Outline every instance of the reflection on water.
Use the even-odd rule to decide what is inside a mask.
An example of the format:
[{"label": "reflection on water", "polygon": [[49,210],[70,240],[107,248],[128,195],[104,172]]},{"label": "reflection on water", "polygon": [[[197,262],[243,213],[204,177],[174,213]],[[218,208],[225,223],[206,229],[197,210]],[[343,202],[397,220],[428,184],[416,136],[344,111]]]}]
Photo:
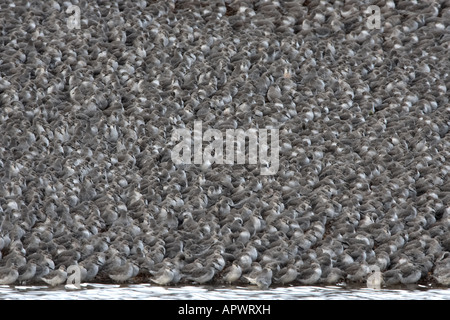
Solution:
[{"label": "reflection on water", "polygon": [[9,299],[53,299],[58,300],[85,299],[163,299],[180,300],[184,299],[195,300],[206,300],[212,299],[221,300],[242,299],[249,300],[253,299],[262,300],[268,299],[273,300],[280,299],[284,300],[323,299],[391,299],[450,299],[450,289],[444,288],[429,288],[420,285],[412,288],[388,289],[352,288],[341,286],[318,287],[314,286],[280,287],[267,290],[258,290],[252,287],[220,287],[198,286],[168,287],[161,287],[148,284],[124,285],[102,284],[82,284],[80,290],[70,286],[51,288],[44,286],[0,286],[0,300]]}]

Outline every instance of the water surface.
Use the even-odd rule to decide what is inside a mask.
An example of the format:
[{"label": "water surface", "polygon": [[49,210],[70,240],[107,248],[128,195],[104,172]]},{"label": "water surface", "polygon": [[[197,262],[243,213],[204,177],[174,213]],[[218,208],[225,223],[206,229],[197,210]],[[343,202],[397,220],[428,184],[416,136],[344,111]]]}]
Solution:
[{"label": "water surface", "polygon": [[81,290],[68,286],[52,288],[45,286],[0,286],[0,300],[19,300],[42,300],[46,299],[63,300],[84,299],[95,300],[100,299],[104,300],[119,299],[132,300],[136,299],[143,300],[162,300],[166,299],[173,300],[231,300],[235,299],[244,300],[294,300],[315,299],[319,300],[328,299],[354,299],[399,300],[450,299],[450,288],[433,288],[421,285],[406,288],[390,289],[377,289],[340,286],[298,286],[271,288],[267,290],[259,290],[254,287],[183,286],[179,287],[161,287],[148,284],[131,284],[125,285],[88,283],[90,284],[81,284]]}]

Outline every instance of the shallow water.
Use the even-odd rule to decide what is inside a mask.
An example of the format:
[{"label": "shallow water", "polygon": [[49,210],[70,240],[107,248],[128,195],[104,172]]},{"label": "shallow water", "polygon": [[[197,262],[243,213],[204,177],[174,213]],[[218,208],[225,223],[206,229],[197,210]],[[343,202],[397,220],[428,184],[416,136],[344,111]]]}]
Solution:
[{"label": "shallow water", "polygon": [[399,300],[414,300],[431,299],[435,300],[450,299],[450,288],[431,288],[420,285],[411,288],[391,289],[351,288],[343,286],[328,286],[324,287],[312,286],[280,287],[267,290],[259,290],[253,287],[223,287],[201,286],[166,287],[153,286],[149,284],[121,285],[88,283],[90,284],[81,284],[81,289],[67,286],[52,288],[45,286],[0,286],[0,300],[38,300],[51,299],[56,300],[89,299],[96,299],[109,300],[113,299],[166,300],[213,300],[296,300],[315,299],[319,300],[326,299],[343,299],[348,300],[352,299]]}]

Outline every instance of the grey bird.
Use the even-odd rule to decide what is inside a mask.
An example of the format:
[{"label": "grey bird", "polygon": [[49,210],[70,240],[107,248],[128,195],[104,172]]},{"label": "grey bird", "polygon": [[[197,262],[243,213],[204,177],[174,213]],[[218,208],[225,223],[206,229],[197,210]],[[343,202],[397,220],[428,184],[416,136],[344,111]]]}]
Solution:
[{"label": "grey bird", "polygon": [[99,261],[90,261],[91,259],[87,260],[85,260],[79,263],[79,266],[81,270],[81,277],[80,281],[83,282],[88,282],[94,280],[98,273],[101,265]]},{"label": "grey bird", "polygon": [[53,287],[53,286],[57,286],[62,284],[66,281],[67,277],[67,274],[66,269],[64,265],[61,265],[58,269],[53,271],[42,277],[41,278],[42,281]]},{"label": "grey bird", "polygon": [[18,280],[21,284],[23,284],[32,279],[33,279],[36,273],[37,266],[35,260],[31,260],[24,266],[22,266],[18,268],[19,275]]},{"label": "grey bird", "polygon": [[280,87],[277,85],[274,85],[270,86],[267,93],[267,97],[270,102],[280,99],[281,97],[282,96]]},{"label": "grey bird", "polygon": [[173,281],[175,274],[174,266],[171,264],[167,264],[165,267],[161,268],[158,272],[154,273],[152,278],[150,278],[150,281],[162,286],[170,284]]},{"label": "grey bird", "polygon": [[242,274],[242,269],[237,261],[234,261],[231,266],[230,266],[224,270],[224,274],[223,278],[222,278],[225,283],[230,284],[234,283],[240,279]]},{"label": "grey bird", "polygon": [[318,282],[322,274],[322,270],[319,263],[315,262],[313,262],[309,265],[305,265],[303,269],[298,274],[297,278],[299,282],[305,285],[312,285]]},{"label": "grey bird", "polygon": [[252,284],[256,285],[259,289],[261,289],[265,290],[269,288],[272,283],[273,271],[274,267],[275,266],[269,265],[265,267],[259,272],[257,273],[252,273],[251,275],[245,276],[243,277],[247,280]]},{"label": "grey bird", "polygon": [[35,275],[33,279],[31,280],[32,282],[36,281],[40,281],[42,277],[48,274],[52,269],[49,268],[48,265],[43,265],[37,264],[36,269]]},{"label": "grey bird", "polygon": [[274,280],[275,283],[280,283],[283,285],[289,284],[296,280],[298,273],[297,267],[295,265],[289,264],[279,272],[279,277],[275,279]]},{"label": "grey bird", "polygon": [[198,284],[203,284],[211,281],[214,277],[216,273],[216,269],[215,269],[214,265],[210,264],[209,265],[197,269],[190,273],[190,274],[186,275],[186,279],[194,282]]},{"label": "grey bird", "polygon": [[124,265],[113,267],[113,268],[109,270],[108,275],[113,281],[118,282],[120,283],[125,282],[130,279],[135,275],[135,268],[132,263],[128,262],[127,261]]},{"label": "grey bird", "polygon": [[18,269],[19,268],[13,263],[8,266],[1,269],[0,270],[0,285],[10,285],[14,283],[15,283],[19,276]]},{"label": "grey bird", "polygon": [[354,282],[359,282],[363,281],[366,277],[369,271],[369,267],[364,263],[362,264],[357,262],[354,262],[344,269],[347,274],[347,279]]},{"label": "grey bird", "polygon": [[414,265],[411,263],[406,263],[399,266],[400,272],[400,282],[403,284],[414,284],[418,282],[420,280],[422,273],[419,267]]},{"label": "grey bird", "polygon": [[327,274],[322,274],[322,279],[321,277],[320,282],[326,285],[335,285],[345,279],[346,275],[344,271],[338,268],[334,267],[333,267],[328,270]]},{"label": "grey bird", "polygon": [[395,285],[400,284],[401,275],[401,271],[398,269],[392,269],[384,272],[383,275],[384,282],[387,287]]}]

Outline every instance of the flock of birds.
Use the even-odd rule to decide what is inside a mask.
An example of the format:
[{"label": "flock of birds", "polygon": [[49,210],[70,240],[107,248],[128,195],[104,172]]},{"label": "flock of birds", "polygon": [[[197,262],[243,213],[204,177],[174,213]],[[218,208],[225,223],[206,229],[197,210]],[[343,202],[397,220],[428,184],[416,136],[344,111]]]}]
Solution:
[{"label": "flock of birds", "polygon": [[[447,90],[450,84],[450,0],[424,1],[215,0],[163,1],[43,1],[39,2],[2,0],[0,7],[0,284],[64,284],[73,270],[79,269],[82,282],[150,282],[158,285],[199,284],[249,284],[264,288],[274,285],[357,283],[379,284],[380,274],[385,286],[431,282],[450,286],[450,133],[450,108]],[[171,132],[178,127],[192,129],[195,120],[203,121],[203,128],[225,129],[278,128],[280,140],[280,167],[276,175],[259,175],[259,165],[173,165]],[[381,29],[367,29],[365,8],[370,5],[380,6]],[[68,29],[66,9],[71,4],[80,7],[80,29]]]}]

